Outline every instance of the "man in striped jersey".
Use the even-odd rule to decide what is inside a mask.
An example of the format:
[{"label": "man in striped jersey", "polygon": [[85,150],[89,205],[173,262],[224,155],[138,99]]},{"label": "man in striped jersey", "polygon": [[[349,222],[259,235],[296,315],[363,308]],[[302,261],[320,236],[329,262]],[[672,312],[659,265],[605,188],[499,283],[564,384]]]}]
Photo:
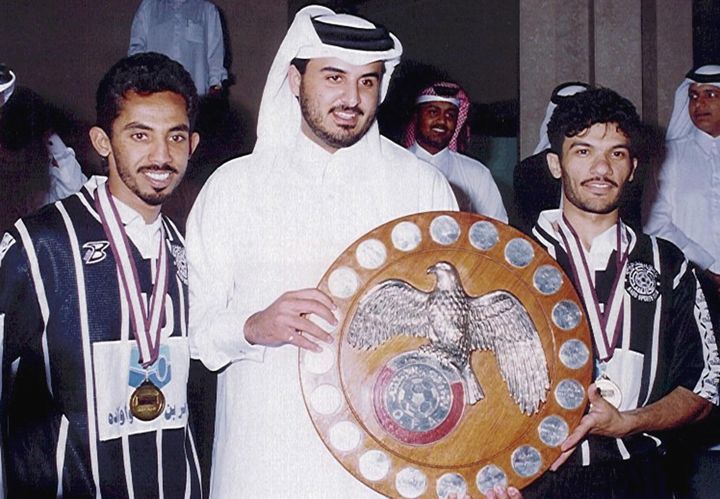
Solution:
[{"label": "man in striped jersey", "polygon": [[635,232],[618,217],[618,203],[623,190],[632,179],[637,165],[636,145],[641,123],[632,103],[608,89],[591,89],[568,98],[559,103],[548,126],[552,152],[547,155],[551,174],[562,181],[562,209],[541,212],[533,233],[567,272],[582,298],[593,336],[594,382],[588,390],[589,410],[561,447],[564,452],[547,473],[525,491],[526,497],[581,497],[652,498],[672,497],[662,470],[660,433],[703,419],[718,400],[718,355],[706,305],[694,271],[679,249],[669,242]]},{"label": "man in striped jersey", "polygon": [[200,497],[200,472],[189,429],[186,390],[189,360],[187,341],[187,272],[183,239],[171,221],[160,214],[162,204],[180,182],[199,137],[192,130],[198,98],[190,75],[177,63],[160,54],[148,53],[122,59],[105,75],[97,91],[97,125],[90,130],[92,144],[108,165],[108,177],[92,177],[79,193],[16,222],[0,241],[0,337],[2,341],[2,450],[4,486],[9,497]]}]

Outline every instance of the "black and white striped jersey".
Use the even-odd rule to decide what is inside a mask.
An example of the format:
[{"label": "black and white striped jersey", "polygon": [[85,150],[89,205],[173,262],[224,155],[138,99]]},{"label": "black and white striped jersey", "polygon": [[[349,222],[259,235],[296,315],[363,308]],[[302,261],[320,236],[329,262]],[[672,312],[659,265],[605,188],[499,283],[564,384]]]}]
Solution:
[{"label": "black and white striped jersey", "polygon": [[[122,291],[114,257],[94,206],[90,187],[92,180],[78,193],[19,221],[0,241],[0,334],[2,350],[2,453],[5,486],[9,497],[82,497],[177,498],[201,496],[199,467],[192,436],[189,430],[186,391],[189,361],[187,341],[187,271],[183,238],[169,219],[163,219],[170,271],[158,360],[146,371],[138,364],[138,351],[130,321],[128,303]],[[129,412],[129,396],[147,376],[164,393],[166,404],[163,413],[156,419],[144,423]],[[131,245],[143,296],[148,297],[152,291],[155,267]]]},{"label": "black and white striped jersey", "polygon": [[[718,382],[720,371],[717,347],[705,301],[692,267],[679,249],[670,242],[633,231],[630,227],[621,223],[629,241],[628,268],[642,274],[638,280],[632,282],[629,269],[622,278],[623,307],[618,344],[610,360],[615,362],[615,381],[620,385],[623,401],[620,410],[629,410],[645,406],[659,400],[677,387],[684,387],[714,404],[718,405]],[[577,465],[588,465],[594,462],[628,459],[634,454],[639,454],[661,445],[660,435],[652,435],[643,433],[620,439],[591,435],[580,445],[568,462]],[[553,217],[558,211],[542,212],[532,233],[572,279],[574,279],[569,253],[553,225]],[[594,280],[596,293],[601,303],[615,277],[615,265],[609,264],[606,271],[596,273]],[[593,354],[598,366],[598,349],[594,343]]]}]

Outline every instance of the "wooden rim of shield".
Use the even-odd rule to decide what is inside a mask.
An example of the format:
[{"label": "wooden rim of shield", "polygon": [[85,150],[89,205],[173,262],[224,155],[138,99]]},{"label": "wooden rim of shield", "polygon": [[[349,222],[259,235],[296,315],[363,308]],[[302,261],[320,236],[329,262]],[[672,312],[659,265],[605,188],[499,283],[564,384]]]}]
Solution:
[{"label": "wooden rim of shield", "polygon": [[[587,402],[586,390],[592,373],[592,343],[580,300],[570,280],[544,249],[521,232],[490,218],[463,212],[428,212],[403,217],[380,226],[353,243],[330,267],[317,287],[329,295],[337,305],[338,326],[333,328],[317,317],[311,318],[336,337],[332,345],[322,345],[323,352],[299,351],[299,373],[305,404],[317,431],[330,452],[355,477],[379,493],[392,497],[445,497],[449,492],[477,497],[495,485],[525,487],[542,474],[560,454],[560,444],[579,423]],[[443,412],[444,422],[430,431],[398,432],[383,419],[377,392],[388,372],[395,376],[428,338],[398,335],[370,350],[355,349],[348,341],[348,329],[362,298],[380,283],[390,279],[399,279],[425,292],[433,291],[437,279],[426,269],[443,260],[456,268],[464,291],[473,298],[500,289],[511,292],[521,302],[535,326],[545,356],[550,386],[536,414],[524,414],[513,400],[492,351],[475,350],[469,361],[486,397],[472,405],[449,398],[444,388],[457,385],[451,376],[426,394],[417,393],[419,404],[449,399]],[[403,406],[403,396],[415,397],[407,387],[392,392]],[[393,383],[415,383],[411,374]]]}]

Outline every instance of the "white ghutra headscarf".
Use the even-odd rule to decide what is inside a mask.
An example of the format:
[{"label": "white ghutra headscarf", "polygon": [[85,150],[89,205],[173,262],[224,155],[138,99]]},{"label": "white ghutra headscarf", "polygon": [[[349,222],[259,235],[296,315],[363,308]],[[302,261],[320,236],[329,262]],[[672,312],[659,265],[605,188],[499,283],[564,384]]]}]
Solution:
[{"label": "white ghutra headscarf", "polygon": [[9,80],[7,76],[0,81],[0,107],[2,107],[9,99],[13,92],[15,87],[16,77],[12,71],[8,70]]},{"label": "white ghutra headscarf", "polygon": [[568,97],[587,90],[591,87],[588,84],[580,82],[567,82],[559,85],[553,90],[550,101],[547,107],[545,116],[539,130],[539,141],[532,155],[537,154],[550,147],[550,143],[547,131],[548,124],[558,104],[563,98]]},{"label": "white ghutra headscarf", "polygon": [[689,134],[695,126],[690,118],[688,110],[689,101],[689,97],[688,93],[690,85],[694,83],[709,84],[720,87],[720,65],[704,65],[687,73],[685,78],[676,91],[675,95],[673,111],[666,132],[666,141],[680,138]]},{"label": "white ghutra headscarf", "polygon": [[[380,102],[385,98],[392,73],[400,60],[402,46],[399,40],[384,28],[359,17],[346,14],[338,14],[325,7],[312,5],[301,9],[297,14],[284,39],[272,64],[263,93],[258,119],[256,151],[286,143],[290,138],[294,139],[300,129],[301,119],[300,107],[288,84],[288,71],[291,61],[295,58],[307,59],[327,57],[339,58],[353,65],[363,65],[378,61],[384,61],[385,71],[382,78]],[[376,122],[368,133],[378,133]]]}]

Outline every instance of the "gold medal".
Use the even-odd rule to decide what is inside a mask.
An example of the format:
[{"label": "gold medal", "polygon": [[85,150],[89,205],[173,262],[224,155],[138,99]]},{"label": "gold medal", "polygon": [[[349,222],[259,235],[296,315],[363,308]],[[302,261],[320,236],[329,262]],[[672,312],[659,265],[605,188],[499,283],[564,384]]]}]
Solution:
[{"label": "gold medal", "polygon": [[146,380],[135,389],[130,398],[130,410],[133,416],[143,421],[150,421],[158,417],[163,411],[165,407],[165,398],[161,390],[148,380]]},{"label": "gold medal", "polygon": [[622,393],[618,385],[611,380],[607,375],[603,374],[595,380],[595,384],[598,389],[600,394],[605,400],[616,408],[619,408],[622,402]]}]

